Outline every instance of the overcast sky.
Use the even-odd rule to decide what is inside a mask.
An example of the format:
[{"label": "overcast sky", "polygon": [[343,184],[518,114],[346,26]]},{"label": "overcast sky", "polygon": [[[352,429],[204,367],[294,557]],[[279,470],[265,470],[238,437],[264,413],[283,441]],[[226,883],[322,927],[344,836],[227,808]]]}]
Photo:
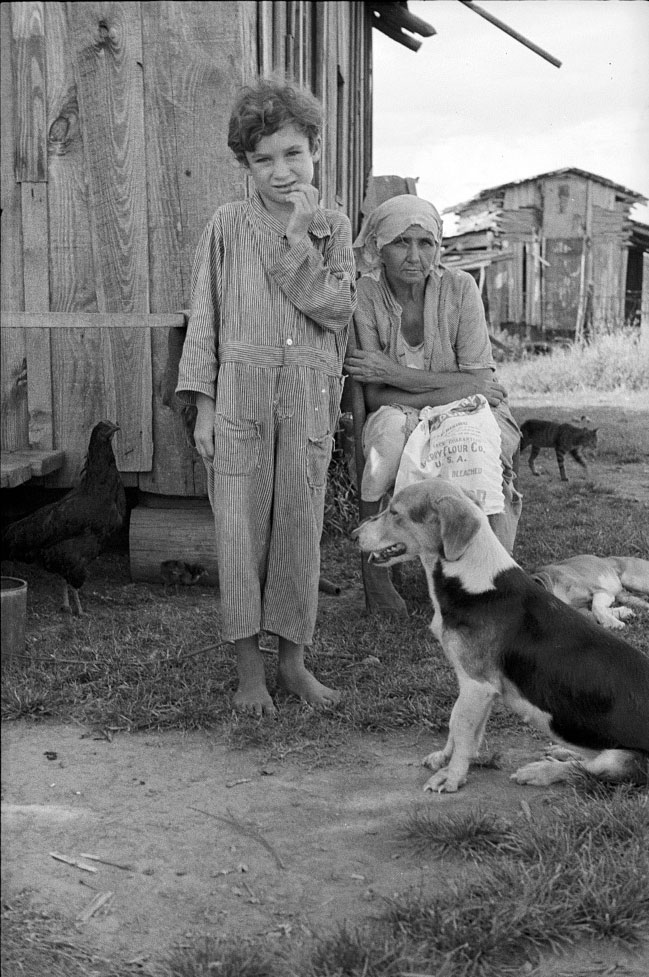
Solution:
[{"label": "overcast sky", "polygon": [[[408,9],[436,28],[437,35],[425,39],[416,54],[374,30],[374,173],[418,177],[417,193],[442,209],[470,198],[482,189],[565,167],[577,167],[607,178],[649,198],[649,3],[644,0],[480,0],[479,4],[563,62],[558,69],[455,0],[409,0]],[[649,206],[635,207],[632,216],[649,224]]]}]

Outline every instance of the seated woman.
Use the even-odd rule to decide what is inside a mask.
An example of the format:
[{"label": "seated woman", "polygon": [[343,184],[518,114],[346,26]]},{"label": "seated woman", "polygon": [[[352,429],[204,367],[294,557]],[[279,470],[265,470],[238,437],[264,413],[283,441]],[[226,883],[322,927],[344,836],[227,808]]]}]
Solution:
[{"label": "seated woman", "polygon": [[[440,406],[474,394],[482,394],[487,400],[500,427],[504,512],[489,517],[492,528],[507,550],[512,551],[521,510],[521,497],[514,487],[513,457],[519,445],[520,431],[507,406],[505,390],[497,380],[481,295],[473,277],[464,271],[441,267],[442,221],[434,205],[411,194],[390,198],[375,209],[367,219],[354,245],[361,277],[357,283],[358,303],[354,319],[356,346],[351,342],[345,361],[345,372],[364,386],[368,415],[363,431],[364,470],[361,487],[361,515],[364,519],[378,512],[383,496],[393,488],[404,446],[417,425],[421,408]],[[406,613],[405,603],[392,586],[388,569],[370,564],[363,557],[363,575],[368,608],[402,616]]]}]

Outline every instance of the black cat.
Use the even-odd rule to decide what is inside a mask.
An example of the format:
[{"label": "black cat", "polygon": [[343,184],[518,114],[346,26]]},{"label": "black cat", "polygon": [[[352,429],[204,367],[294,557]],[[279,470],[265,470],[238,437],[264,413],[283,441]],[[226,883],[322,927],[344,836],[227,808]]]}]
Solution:
[{"label": "black cat", "polygon": [[597,450],[597,429],[582,428],[566,423],[561,424],[537,419],[529,419],[521,425],[522,436],[520,448],[522,454],[531,444],[532,448],[528,462],[533,475],[539,475],[535,468],[534,462],[541,448],[554,446],[562,481],[568,481],[565,470],[564,461],[565,454],[569,453],[588,473],[588,465],[581,451],[586,450],[591,457]]}]

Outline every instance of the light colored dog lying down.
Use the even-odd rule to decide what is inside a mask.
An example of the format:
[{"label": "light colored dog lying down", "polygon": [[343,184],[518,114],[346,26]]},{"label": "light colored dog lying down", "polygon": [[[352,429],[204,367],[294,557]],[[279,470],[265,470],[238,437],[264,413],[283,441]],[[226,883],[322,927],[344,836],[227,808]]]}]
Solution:
[{"label": "light colored dog lying down", "polygon": [[465,783],[471,759],[477,755],[494,700],[499,694],[510,708],[552,738],[578,751],[582,758],[564,762],[548,759],[524,765],[511,776],[521,784],[545,785],[567,779],[580,767],[601,778],[620,780],[643,775],[649,754],[649,657],[547,592],[519,567],[494,535],[482,510],[452,483],[435,478],[410,486],[395,495],[389,507],[354,531],[362,550],[381,566],[421,558],[435,615],[430,627],[456,672],[460,691],[450,717],[448,740],[443,750],[429,754],[423,762],[434,771],[424,790],[454,792]]},{"label": "light colored dog lying down", "polygon": [[[582,611],[591,611],[596,621],[604,627],[618,629],[624,628],[623,620],[634,616],[633,607],[649,611],[649,603],[637,595],[649,596],[649,561],[633,557],[601,557],[585,554],[540,567],[531,574],[533,578],[561,600]],[[616,601],[626,606],[612,607]]]}]

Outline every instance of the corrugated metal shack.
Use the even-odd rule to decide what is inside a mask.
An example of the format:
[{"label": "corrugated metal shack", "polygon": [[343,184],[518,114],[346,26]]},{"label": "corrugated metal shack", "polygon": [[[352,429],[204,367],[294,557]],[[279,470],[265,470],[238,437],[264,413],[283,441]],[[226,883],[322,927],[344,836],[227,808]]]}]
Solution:
[{"label": "corrugated metal shack", "polygon": [[597,175],[575,168],[566,168],[484,190],[468,201],[446,209],[458,217],[456,232],[444,238],[444,263],[471,271],[479,281],[492,331],[503,329],[523,335],[526,339],[577,338],[635,319],[642,289],[642,253],[647,250],[647,235],[629,215],[633,204],[647,202],[642,195]]}]

